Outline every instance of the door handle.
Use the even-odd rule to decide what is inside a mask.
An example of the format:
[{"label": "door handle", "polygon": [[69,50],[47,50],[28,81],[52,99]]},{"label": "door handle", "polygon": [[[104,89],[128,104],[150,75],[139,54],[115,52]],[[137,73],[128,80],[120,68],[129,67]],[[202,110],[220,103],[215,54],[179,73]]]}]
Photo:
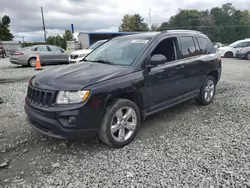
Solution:
[{"label": "door handle", "polygon": [[178,70],[184,68],[184,66],[182,65],[180,66],[178,66],[174,69]]}]

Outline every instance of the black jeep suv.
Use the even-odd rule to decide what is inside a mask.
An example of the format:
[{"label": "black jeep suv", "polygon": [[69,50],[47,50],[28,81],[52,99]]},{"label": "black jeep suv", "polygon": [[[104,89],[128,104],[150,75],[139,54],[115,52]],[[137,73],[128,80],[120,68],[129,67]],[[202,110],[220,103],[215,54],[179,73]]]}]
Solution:
[{"label": "black jeep suv", "polygon": [[126,145],[133,140],[139,127],[141,120],[154,113],[191,99],[196,99],[199,104],[206,105],[211,103],[215,94],[215,88],[220,78],[221,72],[221,60],[208,37],[199,32],[184,30],[170,30],[159,33],[144,33],[114,38],[106,42],[92,52],[80,63],[66,66],[42,72],[31,79],[28,88],[26,99],[25,110],[27,114],[27,119],[31,126],[38,131],[46,135],[57,138],[72,139],[82,139],[98,136],[103,142],[114,147],[121,147]]}]

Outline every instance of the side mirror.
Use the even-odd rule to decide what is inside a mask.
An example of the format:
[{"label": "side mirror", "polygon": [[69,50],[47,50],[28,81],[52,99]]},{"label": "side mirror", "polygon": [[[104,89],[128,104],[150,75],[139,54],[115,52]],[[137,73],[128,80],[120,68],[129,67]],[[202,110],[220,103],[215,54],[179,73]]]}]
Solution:
[{"label": "side mirror", "polygon": [[168,61],[167,60],[166,56],[165,56],[161,54],[157,54],[153,55],[150,59],[150,65],[156,66],[160,64],[164,64]]}]

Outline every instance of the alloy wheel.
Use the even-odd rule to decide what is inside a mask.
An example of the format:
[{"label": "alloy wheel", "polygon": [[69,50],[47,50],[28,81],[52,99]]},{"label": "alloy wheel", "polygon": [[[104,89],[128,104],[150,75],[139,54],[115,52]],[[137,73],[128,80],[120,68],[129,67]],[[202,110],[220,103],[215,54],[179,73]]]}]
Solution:
[{"label": "alloy wheel", "polygon": [[205,87],[204,99],[208,102],[209,102],[213,99],[215,88],[215,86],[213,80],[208,80]]},{"label": "alloy wheel", "polygon": [[137,117],[136,113],[134,109],[130,107],[122,107],[117,111],[112,119],[111,124],[111,134],[114,140],[118,142],[124,142],[128,140],[132,136],[135,131],[137,124]]}]

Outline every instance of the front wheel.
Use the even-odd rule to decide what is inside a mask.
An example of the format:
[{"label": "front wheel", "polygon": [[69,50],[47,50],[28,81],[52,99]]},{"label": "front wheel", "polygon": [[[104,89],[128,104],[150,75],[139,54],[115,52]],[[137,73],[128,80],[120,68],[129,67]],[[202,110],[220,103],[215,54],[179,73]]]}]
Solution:
[{"label": "front wheel", "polygon": [[234,56],[232,52],[226,52],[225,55],[226,58],[233,58],[233,56]]},{"label": "front wheel", "polygon": [[122,147],[128,144],[133,140],[137,133],[140,122],[140,113],[138,108],[136,104],[129,100],[125,99],[115,99],[106,109],[106,111],[103,117],[100,129],[98,134],[101,141],[113,147],[118,148]]},{"label": "front wheel", "polygon": [[215,78],[211,76],[208,76],[205,80],[200,91],[200,95],[199,96],[196,100],[199,104],[204,105],[208,105],[213,101],[215,93],[216,85],[215,86],[216,81],[215,83]]}]

